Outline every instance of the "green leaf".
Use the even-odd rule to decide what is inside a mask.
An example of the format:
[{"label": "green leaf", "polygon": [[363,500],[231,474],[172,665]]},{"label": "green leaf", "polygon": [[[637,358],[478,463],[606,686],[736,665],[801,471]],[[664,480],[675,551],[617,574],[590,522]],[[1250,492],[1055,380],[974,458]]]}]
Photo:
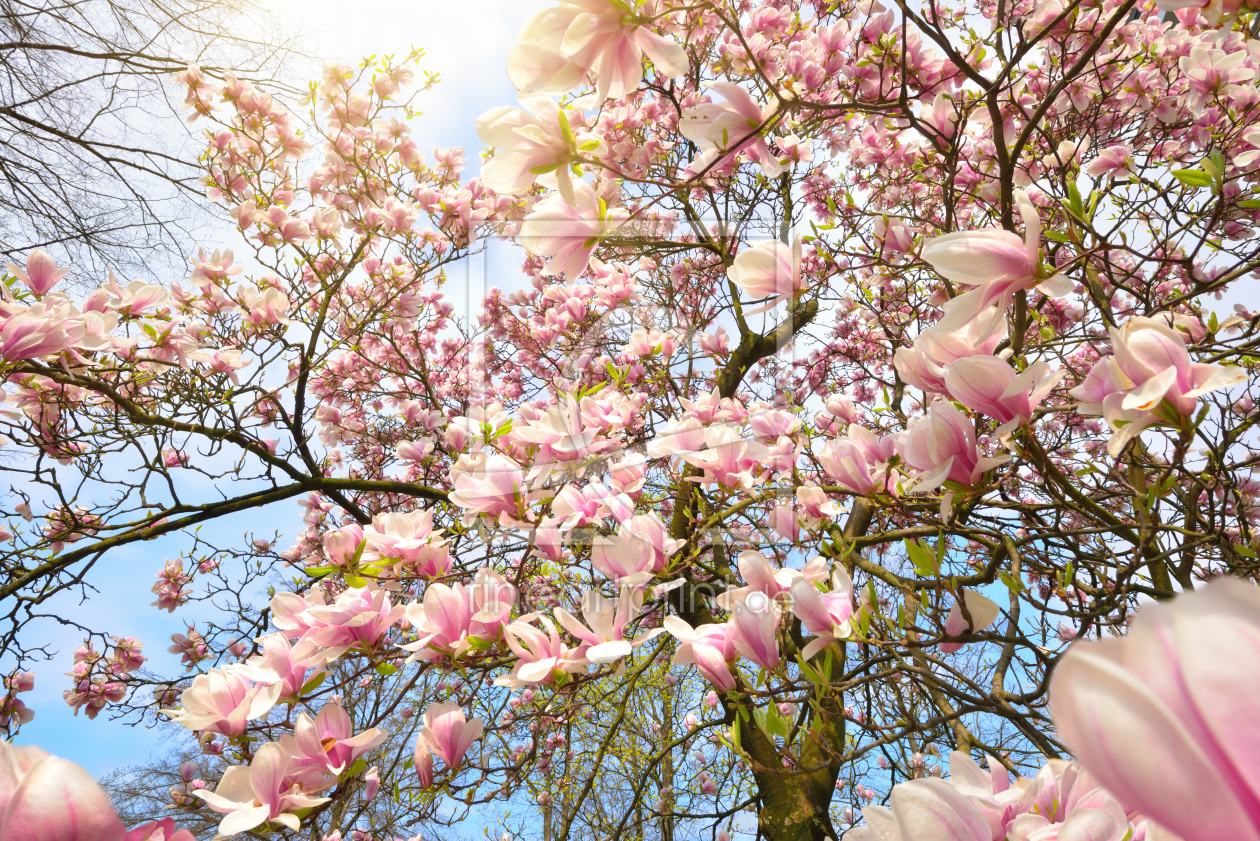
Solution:
[{"label": "green leaf", "polygon": [[326,673],[322,672],[306,682],[299,691],[299,695],[306,695],[318,688],[326,679]]},{"label": "green leaf", "polygon": [[304,569],[304,572],[308,575],[314,577],[321,577],[334,572],[339,569],[339,567],[333,566],[321,566],[319,567],[309,567]]},{"label": "green leaf", "polygon": [[1070,243],[1071,239],[1066,235],[1056,231],[1043,231],[1043,236],[1054,241],[1066,243]]},{"label": "green leaf", "polygon": [[560,108],[557,113],[562,134],[570,148],[576,146],[576,141],[571,126],[564,109]]},{"label": "green leaf", "polygon": [[1222,153],[1217,149],[1213,149],[1209,154],[1208,159],[1216,168],[1217,173],[1223,174],[1226,168],[1226,162]]},{"label": "green leaf", "polygon": [[1211,186],[1214,181],[1213,177],[1207,172],[1200,170],[1177,170],[1172,172],[1173,176],[1182,183],[1192,187],[1202,188]]},{"label": "green leaf", "polygon": [[809,665],[802,656],[798,653],[796,659],[802,674],[807,680],[816,685],[824,684],[824,682],[820,674]]},{"label": "green leaf", "polygon": [[488,650],[494,647],[494,642],[477,636],[471,636],[467,637],[468,644],[473,650],[480,651]]},{"label": "green leaf", "polygon": [[904,542],[911,564],[919,575],[925,577],[935,574],[939,568],[936,554],[929,549],[920,541],[912,541],[906,540]]},{"label": "green leaf", "polygon": [[361,588],[366,587],[368,582],[363,578],[357,575],[351,574],[345,575],[345,580],[348,585],[353,588]]},{"label": "green leaf", "polygon": [[1251,209],[1260,208],[1260,200],[1256,199],[1248,199],[1237,202],[1240,207]]},{"label": "green leaf", "polygon": [[375,671],[382,676],[388,677],[398,672],[399,668],[391,663],[382,663],[375,666]]},{"label": "green leaf", "polygon": [[786,738],[789,732],[789,727],[788,723],[781,714],[776,705],[772,702],[765,709],[765,730],[770,735]]},{"label": "green leaf", "polygon": [[553,163],[549,164],[544,164],[533,167],[529,169],[529,172],[536,175],[544,175],[553,172],[564,165],[561,163]]},{"label": "green leaf", "polygon": [[1065,203],[1066,208],[1070,214],[1083,221],[1088,221],[1085,214],[1083,202],[1078,188],[1075,183],[1068,183],[1068,198]]},{"label": "green leaf", "polygon": [[342,776],[353,776],[363,772],[367,766],[366,757],[360,757]]}]

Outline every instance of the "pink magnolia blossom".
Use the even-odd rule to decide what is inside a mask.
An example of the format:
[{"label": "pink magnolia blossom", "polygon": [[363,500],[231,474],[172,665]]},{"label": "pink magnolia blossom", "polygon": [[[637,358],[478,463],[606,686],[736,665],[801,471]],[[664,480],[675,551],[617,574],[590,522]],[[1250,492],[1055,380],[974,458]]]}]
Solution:
[{"label": "pink magnolia blossom", "polygon": [[192,671],[196,664],[207,657],[209,653],[209,648],[203,636],[194,627],[190,626],[186,635],[177,633],[170,636],[173,644],[166,649],[173,654],[179,654],[187,671]]},{"label": "pink magnolia blossom", "polygon": [[370,648],[376,645],[386,633],[405,613],[405,605],[392,605],[388,591],[369,583],[366,587],[348,589],[339,594],[333,604],[326,604],[323,588],[316,588],[306,597],[292,592],[278,593],[271,602],[274,623],[277,628],[324,648],[340,648],[361,645]]},{"label": "pink magnolia blossom", "polygon": [[563,557],[564,537],[557,527],[561,521],[559,517],[549,517],[540,521],[533,531],[532,542],[533,552],[552,561],[558,561]]},{"label": "pink magnolia blossom", "polygon": [[157,575],[157,582],[153,584],[151,590],[159,598],[151,604],[172,613],[180,606],[186,602],[192,591],[182,588],[193,580],[192,576],[184,571],[182,561],[178,559],[167,560],[162,570]]},{"label": "pink magnolia blossom", "polygon": [[161,452],[163,463],[166,467],[188,466],[189,462],[189,457],[187,453],[181,450],[169,449],[165,449]]},{"label": "pink magnolia blossom", "polygon": [[279,743],[269,742],[258,748],[249,766],[230,766],[225,772],[214,792],[204,789],[193,790],[192,794],[201,799],[214,811],[225,815],[218,826],[218,837],[227,837],[254,829],[268,823],[276,823],[296,832],[300,827],[300,820],[293,812],[300,809],[310,808],[326,802],[328,798],[314,797],[298,784],[286,783],[291,761]]},{"label": "pink magnolia blossom", "polygon": [[[244,271],[244,267],[239,265],[233,265],[234,261],[233,252],[229,249],[221,252],[216,249],[208,259],[202,249],[198,247],[198,256],[190,260],[194,267],[189,280],[194,286],[205,287],[216,285],[226,285],[232,277],[240,274]],[[242,207],[254,204],[247,201]],[[242,227],[247,227],[242,222]]]},{"label": "pink magnolia blossom", "polygon": [[801,529],[800,523],[793,506],[780,504],[771,509],[767,517],[767,524],[776,532],[785,538],[794,543],[800,539]]},{"label": "pink magnolia blossom", "polygon": [[764,137],[759,133],[762,126],[774,115],[774,105],[763,109],[743,87],[730,82],[707,82],[704,86],[723,97],[724,101],[704,103],[685,109],[679,121],[679,132],[698,146],[703,156],[691,165],[691,171],[699,171],[715,163],[720,164],[742,151],[759,164],[765,175],[775,177],[784,172],[784,167],[770,149]]},{"label": "pink magnolia blossom", "polygon": [[1214,26],[1220,26],[1226,21],[1235,17],[1245,8],[1249,7],[1247,0],[1156,0],[1155,4],[1157,8],[1163,11],[1177,12],[1182,10],[1191,9],[1198,10],[1203,16],[1205,20]]},{"label": "pink magnolia blossom", "polygon": [[622,97],[637,87],[642,77],[642,58],[645,53],[662,74],[673,77],[683,74],[687,68],[687,56],[682,47],[646,28],[649,20],[631,12],[625,3],[614,0],[563,0],[559,5],[540,12],[529,21],[508,56],[508,77],[521,93],[563,94],[584,83],[589,74],[595,75],[596,94],[599,100]]},{"label": "pink magnolia blossom", "polygon": [[895,487],[896,473],[887,467],[895,451],[896,439],[892,436],[878,437],[872,432],[856,424],[850,424],[844,438],[828,440],[818,455],[819,462],[828,476],[836,480],[838,484],[856,494],[863,495]]},{"label": "pink magnolia blossom", "polygon": [[11,362],[47,357],[73,348],[91,351],[103,350],[111,345],[108,335],[117,324],[117,314],[80,313],[68,303],[51,304],[42,301],[28,307],[0,302],[0,316],[6,316],[0,324],[0,359]]},{"label": "pink magnolia blossom", "polygon": [[513,521],[523,502],[527,487],[524,476],[519,465],[508,457],[496,454],[480,454],[476,456],[463,456],[450,468],[450,480],[454,489],[449,495],[450,502],[465,509],[464,524],[471,525],[478,515],[496,517],[502,522]]},{"label": "pink magnolia blossom", "polygon": [[815,639],[809,642],[801,652],[802,657],[809,659],[835,641],[848,638],[852,632],[851,622],[854,612],[852,581],[846,570],[837,564],[832,573],[830,592],[819,593],[812,582],[802,578],[793,582],[791,592],[792,596],[791,609],[807,630],[816,635]]},{"label": "pink magnolia blossom", "polygon": [[518,659],[509,675],[496,678],[494,685],[515,688],[530,684],[549,683],[556,672],[576,672],[581,670],[584,664],[578,650],[567,647],[562,641],[554,623],[548,617],[533,613],[524,615],[504,627],[504,639],[511,651]]},{"label": "pink magnolia blossom", "polygon": [[754,299],[771,298],[765,306],[754,310],[746,310],[745,315],[764,311],[787,299],[795,297],[808,286],[801,267],[802,241],[798,235],[790,246],[776,240],[763,241],[740,251],[727,272],[728,278],[747,296]]},{"label": "pink magnolia blossom", "polygon": [[1132,152],[1126,144],[1113,144],[1100,150],[1095,158],[1084,167],[1085,173],[1096,178],[1102,176],[1114,179],[1134,177]]},{"label": "pink magnolia blossom", "polygon": [[777,604],[770,598],[758,593],[752,595],[734,605],[729,625],[731,629],[731,642],[738,654],[767,669],[777,669],[780,660],[777,633],[781,612]]},{"label": "pink magnolia blossom", "polygon": [[[927,241],[922,248],[922,257],[940,274],[952,282],[977,288],[948,302],[941,323],[942,330],[958,329],[987,311],[996,303],[999,313],[1004,313],[1014,292],[1042,284],[1037,275],[1041,229],[1040,215],[1024,192],[1017,193],[1017,206],[1026,225],[1026,237],[1022,240],[1014,233],[997,228],[949,233]],[[1046,294],[1061,295],[1071,290],[1071,284],[1057,275],[1043,285]]]},{"label": "pink magnolia blossom", "polygon": [[522,108],[498,107],[481,115],[475,123],[479,139],[499,151],[482,167],[481,180],[496,192],[517,195],[525,193],[536,180],[550,188],[558,189],[565,202],[572,206],[577,205],[573,187],[573,167],[584,157],[597,157],[606,152],[606,145],[598,135],[587,132],[575,134],[569,117],[554,100],[547,97],[526,97],[521,99]]},{"label": "pink magnolia blossom", "polygon": [[325,555],[333,566],[348,566],[355,559],[364,543],[365,537],[364,530],[355,522],[340,529],[326,533],[322,539]]},{"label": "pink magnolia blossom", "polygon": [[42,249],[36,249],[27,256],[24,270],[10,263],[6,263],[7,270],[21,281],[37,296],[41,297],[48,293],[56,284],[70,272],[69,267],[59,269],[54,259]]},{"label": "pink magnolia blossom", "polygon": [[597,535],[592,544],[591,557],[594,568],[620,585],[642,585],[651,580],[655,574],[663,570],[668,560],[682,545],[682,541],[669,537],[666,527],[654,513],[636,515],[625,521],[614,536]]},{"label": "pink magnolia blossom", "polygon": [[195,841],[194,835],[187,830],[177,830],[173,818],[168,817],[144,824],[132,830],[125,835],[124,841]]},{"label": "pink magnolia blossom", "polygon": [[965,357],[952,363],[946,370],[945,387],[950,396],[967,407],[980,412],[1004,424],[1023,425],[1030,423],[1038,405],[1062,378],[1065,372],[1061,370],[1054,372],[1043,362],[1036,362],[1018,374],[1007,361],[991,356],[981,355]]},{"label": "pink magnolia blossom", "polygon": [[1255,710],[1260,684],[1260,589],[1243,581],[1224,579],[1164,603],[1149,603],[1138,612],[1126,637],[1075,642],[1058,664],[1051,687],[1051,708],[1058,734],[1086,768],[1127,807],[1137,810],[1189,841],[1260,840],[1260,721]]},{"label": "pink magnolia blossom", "polygon": [[588,662],[604,665],[621,661],[636,647],[663,633],[664,629],[652,629],[630,639],[624,638],[627,625],[635,619],[642,607],[642,590],[623,586],[619,598],[615,601],[603,598],[597,591],[589,590],[584,593],[582,601],[582,612],[586,627],[567,611],[561,608],[554,610],[555,618],[576,638],[585,644],[581,654]]},{"label": "pink magnolia blossom", "polygon": [[408,512],[393,512],[377,515],[370,526],[361,531],[373,556],[388,563],[406,567],[409,572],[426,577],[438,577],[450,570],[451,558],[441,530],[433,530],[433,512],[426,510],[415,510]]},{"label": "pink magnolia blossom", "polygon": [[434,780],[433,757],[427,741],[422,731],[417,736],[414,752],[414,765],[421,787],[426,789],[432,787]]},{"label": "pink magnolia blossom", "polygon": [[938,401],[929,406],[927,414],[912,423],[898,444],[898,450],[905,463],[919,473],[913,487],[920,492],[928,491],[947,481],[969,486],[977,484],[988,470],[1007,461],[1007,457],[991,458],[980,456],[975,429],[970,419],[948,402]]},{"label": "pink magnolia blossom", "polygon": [[419,641],[402,647],[417,652],[416,659],[432,659],[445,655],[458,658],[471,647],[470,636],[488,640],[498,638],[504,625],[509,621],[511,610],[517,599],[516,589],[497,573],[484,567],[478,571],[471,587],[433,583],[426,588],[423,600],[407,606],[407,618],[420,634]]},{"label": "pink magnolia blossom", "polygon": [[1004,313],[994,306],[989,312],[983,313],[957,328],[942,327],[939,323],[921,333],[915,340],[912,348],[899,348],[894,355],[894,364],[901,379],[907,383],[926,392],[946,393],[945,374],[948,366],[960,359],[976,355],[991,355],[1007,336],[1007,326]]},{"label": "pink magnolia blossom", "polygon": [[[976,632],[987,628],[1000,616],[1000,607],[993,601],[973,590],[963,590],[961,600],[956,600],[947,617],[945,624],[945,633],[951,636],[957,636],[970,632]],[[946,642],[939,645],[942,653],[952,653],[962,648],[964,643],[956,642]],[[964,602],[971,620],[970,626],[961,608]]]},{"label": "pink magnolia blossom", "polygon": [[288,754],[291,767],[317,767],[330,774],[339,775],[353,764],[356,759],[384,741],[389,733],[378,728],[371,728],[355,735],[350,717],[340,705],[332,703],[323,706],[314,721],[304,713],[299,714],[292,736],[286,734],[281,736],[280,744]]},{"label": "pink magnolia blossom", "polygon": [[471,629],[472,613],[471,596],[461,583],[451,586],[434,582],[426,588],[422,601],[407,605],[407,619],[420,634],[420,639],[415,643],[408,644],[403,648],[417,652],[416,657],[420,659],[432,659],[447,654],[457,658],[471,647],[468,639]]},{"label": "pink magnolia blossom", "polygon": [[35,676],[33,672],[19,672],[10,677],[6,677],[2,683],[5,687],[15,692],[28,692],[34,689]]},{"label": "pink magnolia blossom", "polygon": [[164,709],[160,711],[190,730],[218,733],[227,736],[236,736],[244,733],[249,721],[266,715],[279,700],[284,687],[278,682],[269,686],[252,684],[241,665],[229,665],[197,676],[191,685],[180,694],[180,709]]},{"label": "pink magnolia blossom", "polygon": [[418,462],[423,461],[430,456],[434,449],[434,442],[430,439],[424,438],[418,441],[402,441],[395,448],[395,453],[401,460]]},{"label": "pink magnolia blossom", "polygon": [[645,483],[647,465],[645,457],[640,453],[628,453],[621,459],[608,465],[607,473],[611,486],[620,493],[625,494],[637,499]]},{"label": "pink magnolia blossom", "polygon": [[124,841],[126,835],[107,795],[82,767],[74,763],[51,755],[36,747],[19,746],[0,740],[0,838],[22,841]]},{"label": "pink magnolia blossom", "polygon": [[656,569],[652,547],[647,541],[630,535],[620,533],[612,536],[596,535],[591,548],[592,566],[599,572],[619,584],[641,585],[651,580]]},{"label": "pink magnolia blossom", "polygon": [[482,736],[485,730],[483,722],[479,718],[467,719],[461,707],[452,701],[431,705],[423,714],[424,728],[421,735],[430,751],[442,759],[449,770],[454,771],[461,763],[470,746]]},{"label": "pink magnolia blossom", "polygon": [[634,503],[628,496],[614,492],[606,486],[598,483],[590,483],[580,488],[568,483],[552,501],[552,512],[563,519],[558,527],[561,532],[567,532],[577,527],[600,521],[611,515],[619,522],[626,520],[634,513]]},{"label": "pink magnolia blossom", "polygon": [[474,611],[470,628],[472,635],[485,639],[497,639],[501,635],[502,629],[510,620],[511,611],[518,601],[518,590],[501,575],[488,567],[482,567],[477,571],[470,589]]},{"label": "pink magnolia blossom", "polygon": [[777,568],[771,565],[763,553],[755,550],[745,550],[737,557],[737,567],[747,586],[729,589],[718,597],[716,603],[719,608],[728,611],[754,593],[760,593],[773,600],[790,593],[797,580],[820,581],[826,574],[825,561],[817,557],[800,570],[789,568]]},{"label": "pink magnolia blossom", "polygon": [[148,284],[142,281],[133,281],[126,288],[119,286],[111,272],[109,282],[102,288],[108,295],[108,306],[121,314],[131,317],[136,317],[164,303],[169,297],[168,291],[159,284]]},{"label": "pink magnolia blossom", "polygon": [[587,182],[577,181],[572,184],[572,204],[557,192],[538,202],[525,218],[520,231],[519,242],[529,253],[549,259],[543,273],[547,275],[563,274],[569,282],[575,281],[587,268],[594,250],[602,240],[616,231],[630,216],[621,207],[610,207],[606,199],[599,196]]},{"label": "pink magnolia blossom", "polygon": [[1122,841],[1137,839],[1156,840],[1151,824],[1138,814],[1130,817],[1114,797],[1100,787],[1080,765],[1052,759],[1033,777],[1011,780],[999,762],[990,756],[987,774],[967,754],[955,752],[950,755],[950,779],[912,779],[893,786],[888,807],[869,805],[862,810],[866,825],[852,829],[845,836],[860,841],[991,841],[995,839],[1020,839],[1024,841]]},{"label": "pink magnolia blossom", "polygon": [[699,333],[698,342],[701,350],[708,355],[723,356],[730,352],[729,337],[724,327],[718,326],[713,333],[705,332]]},{"label": "pink magnolia blossom", "polygon": [[1068,393],[1082,402],[1078,410],[1083,414],[1102,415],[1114,431],[1108,443],[1108,451],[1114,458],[1132,438],[1152,424],[1162,422],[1176,425],[1193,416],[1199,396],[1246,381],[1246,373],[1239,367],[1191,362],[1182,333],[1161,319],[1138,317],[1129,320],[1121,329],[1109,328],[1115,357],[1107,357],[1096,363],[1083,383]]},{"label": "pink magnolia blossom", "polygon": [[[1179,66],[1190,88],[1187,103],[1192,114],[1200,114],[1217,95],[1229,96],[1231,87],[1252,81],[1256,76],[1256,70],[1246,65],[1250,54],[1245,50],[1229,52],[1204,46],[1193,46],[1189,53],[1179,58]],[[1209,9],[1215,4],[1208,4],[1203,10]],[[1216,6],[1221,9],[1221,1],[1217,0]],[[1237,7],[1242,4],[1236,0]]]},{"label": "pink magnolia blossom", "polygon": [[693,628],[678,616],[666,616],[662,626],[680,643],[673,660],[674,665],[695,665],[701,673],[719,692],[730,692],[736,688],[736,682],[730,665],[736,657],[732,626],[727,624],[706,624]]},{"label": "pink magnolia blossom", "polygon": [[742,438],[733,427],[723,424],[716,424],[706,429],[704,438],[705,448],[696,451],[681,453],[683,460],[695,467],[701,468],[704,474],[695,481],[705,484],[715,483],[724,487],[748,489],[764,479],[766,474],[765,461],[769,451],[765,445],[757,441]]},{"label": "pink magnolia blossom", "polygon": [[670,422],[648,445],[648,454],[653,457],[668,457],[697,451],[703,447],[706,435],[706,428],[703,420],[695,417],[688,417]]},{"label": "pink magnolia blossom", "polygon": [[257,641],[263,650],[242,663],[238,668],[240,673],[256,683],[266,686],[277,685],[280,699],[296,697],[307,682],[316,676],[307,674],[313,669],[318,674],[326,660],[326,656],[320,648],[309,640],[301,640],[292,646],[283,633],[277,633],[262,637]]},{"label": "pink magnolia blossom", "polygon": [[601,435],[601,427],[586,418],[578,402],[570,395],[566,395],[539,417],[514,426],[512,434],[515,439],[527,444],[542,445],[553,458],[564,461],[585,457],[608,450],[617,445]]}]

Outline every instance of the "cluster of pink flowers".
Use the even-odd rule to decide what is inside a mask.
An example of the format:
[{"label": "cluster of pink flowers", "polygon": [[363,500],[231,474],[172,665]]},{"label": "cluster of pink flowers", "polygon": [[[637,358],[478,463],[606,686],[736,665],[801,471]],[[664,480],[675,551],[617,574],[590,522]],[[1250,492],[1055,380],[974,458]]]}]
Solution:
[{"label": "cluster of pink flowers", "polygon": [[64,700],[77,712],[82,708],[89,719],[95,718],[104,707],[125,697],[130,673],[140,668],[147,659],[140,652],[144,645],[132,637],[125,638],[113,637],[105,655],[101,655],[87,643],[75,650],[73,670],[67,674],[73,678],[73,689],[63,691]]},{"label": "cluster of pink flowers", "polygon": [[1260,650],[1260,587],[1226,578],[1164,604],[1152,604],[1139,611],[1127,636],[1101,641],[1080,641],[1070,649],[1056,672],[1050,694],[1055,726],[1081,764],[1051,759],[1036,776],[1011,781],[1000,761],[990,756],[988,774],[963,752],[951,755],[949,780],[914,779],[892,787],[888,807],[869,806],[862,810],[866,825],[850,832],[859,839],[941,838],[962,841],[995,841],[1006,838],[1086,838],[1113,841],[1206,841],[1223,838],[1260,839],[1260,816],[1255,807],[1260,785],[1252,751],[1260,736],[1254,694],[1238,690],[1255,672]]},{"label": "cluster of pink flowers", "polygon": [[0,729],[11,735],[24,724],[32,720],[35,714],[18,696],[20,693],[33,691],[35,675],[30,672],[17,672],[4,678],[2,684],[5,691],[0,697]]},{"label": "cluster of pink flowers", "polygon": [[406,606],[393,604],[388,590],[370,584],[359,588],[348,588],[338,594],[331,604],[327,603],[324,589],[318,586],[305,596],[288,592],[278,593],[272,600],[273,621],[278,630],[322,648],[344,650],[352,647],[373,648],[382,640],[386,633],[405,613]]},{"label": "cluster of pink flowers", "polygon": [[182,559],[167,560],[162,570],[156,576],[158,580],[152,587],[152,591],[158,598],[152,605],[172,613],[186,602],[192,591],[183,588],[193,580],[193,576],[185,572]]},{"label": "cluster of pink flowers", "polygon": [[[814,669],[858,651],[909,663],[887,685],[975,678],[992,661],[951,655],[1000,638],[1043,678],[1062,646],[1099,628],[1120,628],[1136,597],[1251,568],[1248,523],[1260,523],[1254,451],[1250,370],[1225,363],[1252,346],[1260,321],[1244,307],[1221,323],[1207,296],[1235,291],[1256,262],[1241,246],[1257,233],[1260,50],[1234,18],[1255,9],[1252,0],[1032,1],[961,8],[767,1],[687,5],[658,0],[558,0],[529,21],[507,61],[521,103],[483,113],[475,129],[493,149],[475,179],[460,148],[422,152],[399,97],[417,75],[391,58],[327,67],[311,91],[310,128],[265,91],[228,73],[216,82],[194,67],[180,75],[190,109],[207,120],[204,188],[250,243],[252,270],[227,251],[197,251],[186,282],[106,282],[72,300],[53,257],[33,250],[0,301],[1,418],[34,454],[107,484],[92,446],[132,424],[168,425],[139,463],[183,491],[222,449],[243,477],[286,477],[275,493],[301,496],[303,529],[286,552],[259,538],[245,552],[309,576],[256,613],[242,607],[233,643],[217,623],[171,637],[188,677],[154,690],[162,713],[197,735],[207,753],[237,758],[212,791],[184,774],[175,801],[221,812],[220,834],[288,828],[353,776],[371,800],[383,781],[367,764],[386,733],[351,719],[357,693],[433,688],[413,757],[426,805],[436,797],[435,756],[452,777],[469,765],[510,787],[567,766],[569,701],[674,647],[669,687],[700,673],[704,707],[681,719],[688,752],[718,731],[718,710],[767,734],[760,756],[734,751],[724,777],[706,756],[657,787],[661,814],[684,814],[687,793],[716,799],[779,766],[788,790],[818,764],[854,747],[915,732],[856,704]],[[1154,841],[1260,837],[1249,694],[1256,591],[1216,583],[1168,608],[1145,608],[1123,642],[1073,643],[1053,679],[1055,723],[1084,766],[1054,761],[1027,779],[955,754],[942,781],[915,744],[909,774],[853,836],[886,839]],[[17,555],[59,562],[189,524],[175,508],[132,523],[66,494],[38,520],[23,502]],[[522,287],[459,309],[441,290],[445,271],[487,236],[507,234],[525,249]],[[144,658],[134,638],[114,638],[104,654],[80,648],[65,701],[92,716],[127,699]],[[516,776],[468,754],[487,731],[480,692],[510,690],[494,727]],[[156,576],[154,606],[173,613],[192,599],[193,565],[170,559]],[[0,696],[0,727],[27,721],[25,672]],[[849,789],[853,805],[877,799],[871,778]],[[850,728],[833,745],[816,725],[829,718]],[[1036,693],[1001,712],[1033,716]],[[1165,562],[1183,547],[1185,570]]]},{"label": "cluster of pink flowers", "polygon": [[920,837],[954,841],[993,841],[1008,838],[1046,839],[1079,837],[1112,841],[1152,839],[1144,817],[1132,816],[1078,764],[1051,759],[1035,777],[1011,781],[1005,768],[991,756],[987,774],[966,754],[956,752],[950,756],[950,779],[915,779],[893,786],[888,807],[869,805],[862,810],[865,825],[848,833],[860,841],[909,841]]}]

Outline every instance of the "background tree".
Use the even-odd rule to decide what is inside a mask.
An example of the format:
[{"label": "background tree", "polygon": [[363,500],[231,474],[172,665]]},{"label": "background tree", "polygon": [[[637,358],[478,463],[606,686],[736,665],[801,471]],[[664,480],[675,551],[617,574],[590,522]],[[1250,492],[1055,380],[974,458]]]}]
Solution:
[{"label": "background tree", "polygon": [[301,59],[293,41],[253,3],[217,0],[176,0],[172,2],[29,2],[6,0],[0,4],[0,237],[0,254],[12,262],[41,247],[99,276],[108,268],[158,281],[185,270],[188,247],[211,217],[205,212],[197,145],[189,136],[170,79],[193,62],[214,75],[228,70],[243,78],[266,81],[273,92],[293,94],[292,77],[279,74],[282,63],[293,73]]}]

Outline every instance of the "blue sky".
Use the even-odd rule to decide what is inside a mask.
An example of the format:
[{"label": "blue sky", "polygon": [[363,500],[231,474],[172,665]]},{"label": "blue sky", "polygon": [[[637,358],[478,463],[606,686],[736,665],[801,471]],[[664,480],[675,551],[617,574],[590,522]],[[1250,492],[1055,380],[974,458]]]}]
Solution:
[{"label": "blue sky", "polygon": [[[529,16],[551,4],[548,0],[369,0],[352,6],[331,0],[275,0],[263,4],[285,24],[306,32],[305,49],[330,60],[355,63],[365,55],[387,53],[406,54],[413,45],[426,49],[424,68],[441,74],[443,82],[425,94],[418,104],[423,113],[415,125],[416,138],[426,155],[433,146],[465,146],[474,173],[480,147],[473,125],[476,116],[493,107],[515,103],[515,93],[504,72],[507,51]],[[73,714],[61,697],[69,686],[73,652],[83,639],[81,633],[49,619],[31,628],[57,657],[36,669],[36,689],[22,698],[37,712],[34,720],[23,728],[20,740],[79,763],[98,776],[120,766],[143,761],[159,749],[169,730],[128,727],[102,715],[94,721]],[[187,543],[175,536],[112,551],[97,567],[93,583],[100,590],[84,599],[68,594],[47,610],[92,627],[141,639],[152,666],[162,674],[178,674],[177,659],[165,652],[171,634],[184,631],[188,622],[208,613],[206,608],[177,611],[174,616],[149,605],[154,598],[149,589],[165,558],[177,556]],[[242,535],[253,529],[269,535],[279,527],[282,545],[288,545],[301,519],[295,503],[290,521],[276,523],[283,506],[240,516],[214,526],[223,535]],[[469,276],[475,287],[481,270],[471,266]],[[501,271],[508,265],[496,258],[492,271]],[[211,230],[206,245],[213,247],[215,232]]]}]

